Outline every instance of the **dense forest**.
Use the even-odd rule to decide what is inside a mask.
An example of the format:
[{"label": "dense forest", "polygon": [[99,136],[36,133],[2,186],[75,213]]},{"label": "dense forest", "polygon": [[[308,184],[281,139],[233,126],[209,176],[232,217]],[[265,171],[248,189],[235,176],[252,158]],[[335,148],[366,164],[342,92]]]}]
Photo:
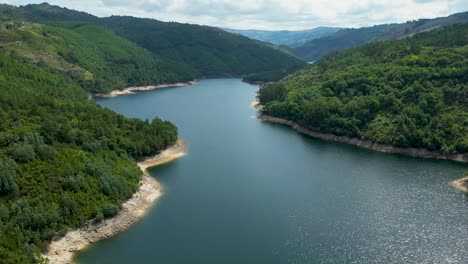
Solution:
[{"label": "dense forest", "polygon": [[0,23],[0,46],[2,50],[19,59],[28,60],[38,65],[53,68],[64,73],[78,82],[89,92],[103,92],[130,86],[177,82],[192,80],[196,75],[178,70],[173,70],[166,62],[150,52],[121,37],[117,36],[109,30],[97,25],[89,24],[77,24],[76,22],[64,23],[68,28],[51,26],[24,21],[8,21]]},{"label": "dense forest", "polygon": [[238,76],[265,71],[269,71],[298,66],[303,66],[304,62],[294,56],[274,48],[267,44],[221,30],[213,27],[175,23],[166,23],[151,19],[145,19],[130,17],[121,17],[113,16],[102,20],[103,25],[111,29],[118,34],[134,42],[152,52],[172,61],[183,62],[190,66],[198,76],[225,76],[233,75]]},{"label": "dense forest", "polygon": [[122,202],[133,194],[138,187],[142,173],[134,161],[143,157],[156,154],[177,140],[177,128],[171,123],[157,119],[151,121],[126,118],[111,111],[100,107],[90,100],[87,92],[108,90],[136,84],[171,81],[177,77],[165,71],[157,56],[129,41],[117,36],[109,30],[99,26],[90,24],[74,25],[67,23],[67,27],[56,27],[19,20],[0,21],[0,255],[1,263],[32,263],[41,262],[40,252],[45,249],[52,237],[62,234],[72,227],[78,227],[91,220],[98,221],[116,214]]},{"label": "dense forest", "polygon": [[293,49],[294,53],[303,58],[309,61],[314,61],[331,52],[356,47],[375,41],[380,41],[396,39],[411,35],[416,33],[460,23],[468,23],[468,12],[464,12],[445,17],[430,19],[420,19],[416,21],[410,21],[400,24],[386,24],[369,27],[343,29],[333,34],[321,38],[313,39],[300,46]]},{"label": "dense forest", "polygon": [[417,34],[412,37],[391,41],[371,43],[361,47],[329,54],[314,64],[276,83],[266,85],[261,88],[258,95],[260,102],[265,106],[262,113],[292,120],[309,129],[315,131],[366,139],[379,143],[389,144],[397,146],[422,148],[445,153],[468,153],[468,24],[461,24],[443,29]]},{"label": "dense forest", "polygon": [[[100,92],[128,86],[180,82],[208,76],[242,76],[264,72],[275,72],[277,75],[304,66],[305,62],[284,49],[212,27],[161,21],[150,19],[114,16],[105,18],[99,18],[89,14],[43,3],[39,5],[29,5],[18,7],[0,5],[0,20],[34,22],[44,26],[53,39],[57,37],[64,39],[65,47],[56,49],[66,61],[76,65],[95,75],[101,75],[97,78],[104,83],[88,82],[89,91]],[[92,55],[97,49],[98,53],[96,59]],[[102,67],[103,61],[111,63]],[[50,36],[35,36],[45,38]]]},{"label": "dense forest", "polygon": [[169,122],[154,119],[152,122],[126,118],[96,105],[88,96],[79,82],[61,71],[19,56],[17,53],[8,52],[2,49],[0,54],[0,258],[2,263],[32,263],[38,261],[39,252],[45,248],[52,237],[65,232],[68,228],[79,226],[92,219],[98,221],[114,215],[123,201],[131,196],[136,189],[142,173],[135,164],[135,160],[142,157],[155,154],[175,142],[177,138],[177,128]]}]

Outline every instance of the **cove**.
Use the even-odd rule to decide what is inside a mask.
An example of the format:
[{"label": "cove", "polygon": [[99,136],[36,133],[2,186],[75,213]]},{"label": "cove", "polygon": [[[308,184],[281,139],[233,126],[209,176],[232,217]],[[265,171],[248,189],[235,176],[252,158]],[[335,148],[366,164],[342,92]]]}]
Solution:
[{"label": "cove", "polygon": [[188,155],[179,160],[151,170],[151,174],[163,185],[164,193],[144,219],[125,232],[111,239],[97,243],[77,256],[78,263],[161,263],[166,264],[199,263],[382,263],[468,263],[468,201],[464,195],[449,186],[448,182],[461,177],[468,168],[466,164],[449,161],[423,159],[376,152],[338,143],[327,142],[301,135],[288,127],[267,123],[251,117],[257,112],[249,107],[259,86],[244,83],[239,79],[205,79],[192,86],[143,92],[120,97],[96,99],[98,103],[126,116],[147,119],[157,116],[175,123],[179,128],[180,136],[187,141]]}]

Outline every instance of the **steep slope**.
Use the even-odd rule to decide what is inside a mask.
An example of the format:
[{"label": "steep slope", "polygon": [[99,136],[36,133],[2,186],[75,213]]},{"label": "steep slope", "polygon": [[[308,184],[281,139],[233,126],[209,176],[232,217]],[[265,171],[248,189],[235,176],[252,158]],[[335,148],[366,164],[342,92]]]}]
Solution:
[{"label": "steep slope", "polygon": [[327,36],[332,34],[340,30],[342,28],[332,27],[318,27],[313,29],[305,30],[292,31],[286,30],[278,31],[256,30],[241,30],[237,29],[223,28],[225,30],[229,32],[239,34],[245,36],[249,38],[284,46],[293,47],[297,47],[302,45],[308,41],[318,38]]},{"label": "steep slope", "polygon": [[302,61],[291,55],[285,53],[266,44],[256,41],[212,27],[186,24],[161,22],[156,20],[130,17],[115,17],[103,18],[101,23],[118,34],[134,42],[157,55],[175,61],[181,61],[193,67],[200,76],[227,75],[242,75],[264,71],[269,71],[304,65]]},{"label": "steep slope", "polygon": [[162,59],[129,41],[100,26],[92,24],[80,24],[68,23],[69,28],[55,27],[34,23],[21,21],[9,22],[1,23],[0,32],[1,36],[0,45],[5,52],[12,53],[19,58],[26,59],[36,64],[53,68],[62,72],[79,82],[84,89],[91,92],[103,92],[123,88],[128,86],[143,85],[158,83],[168,83],[193,79],[195,75],[189,72],[180,70],[176,65]]},{"label": "steep slope", "polygon": [[361,47],[330,54],[312,65],[276,83],[262,87],[259,94],[259,100],[264,106],[263,113],[291,120],[313,131],[351,137],[394,146],[422,148],[443,153],[468,153],[468,23],[416,35],[399,40],[372,43]]},{"label": "steep slope", "polygon": [[459,23],[464,23],[468,22],[468,12],[456,14],[447,17],[431,19],[422,19],[415,21],[410,21],[406,23],[400,24],[377,25],[377,26],[352,29],[343,29],[329,36],[312,40],[299,47],[294,48],[294,53],[303,58],[310,61],[314,61],[331,52],[359,46],[374,41],[397,39],[405,36],[409,36],[416,33],[441,27],[443,27]]}]

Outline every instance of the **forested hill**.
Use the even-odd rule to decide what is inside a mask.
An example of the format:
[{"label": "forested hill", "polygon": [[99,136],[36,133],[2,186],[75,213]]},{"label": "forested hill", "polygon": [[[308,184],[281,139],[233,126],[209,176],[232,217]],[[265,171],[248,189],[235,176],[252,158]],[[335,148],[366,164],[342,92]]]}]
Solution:
[{"label": "forested hill", "polygon": [[163,83],[169,83],[192,80],[196,76],[194,72],[184,71],[184,67],[177,67],[177,63],[171,63],[125,39],[116,35],[112,31],[95,24],[80,24],[68,23],[69,28],[51,26],[24,21],[12,21],[0,22],[0,47],[2,52],[10,54],[19,60],[25,60],[45,68],[51,68],[61,72],[79,83],[84,90],[91,92],[103,92],[132,86]]},{"label": "forested hill", "polygon": [[[297,69],[305,65],[305,62],[293,55],[269,44],[253,40],[212,27],[159,21],[152,19],[146,19],[131,17],[117,17],[99,18],[85,13],[46,4],[21,6],[20,8],[4,5],[0,7],[0,19],[6,20],[10,19],[30,21],[50,26],[73,30],[86,24],[90,24],[108,29],[121,38],[133,43],[139,48],[149,51],[157,62],[155,67],[159,69],[153,77],[146,76],[152,84],[164,82],[184,81],[205,76],[241,76],[258,73],[271,72],[279,73],[284,72],[289,72],[293,69]],[[126,57],[119,62],[133,68],[142,69],[135,63],[128,63],[130,59]],[[102,38],[101,42],[112,44],[117,36],[106,35],[114,40]],[[92,39],[88,39],[91,45],[97,44]],[[96,37],[101,33],[91,33]],[[160,81],[155,83],[158,76]],[[139,84],[148,84],[146,81]],[[158,75],[161,70],[161,76]]]},{"label": "forested hill", "polygon": [[302,57],[309,61],[314,61],[327,54],[334,51],[346,49],[366,44],[374,41],[378,41],[396,39],[414,34],[416,33],[443,27],[459,23],[464,23],[468,22],[468,12],[463,12],[445,17],[430,19],[422,19],[415,21],[411,21],[401,24],[390,24],[378,25],[371,27],[367,27],[352,29],[343,29],[331,35],[311,40],[303,45],[295,48],[294,53],[301,57]]},{"label": "forested hill", "polygon": [[444,153],[468,153],[468,23],[438,30],[417,34],[412,37],[399,40],[371,43],[361,47],[332,53],[295,74],[291,75],[279,82],[263,86],[259,93],[259,100],[265,106],[263,113],[292,120],[313,131],[329,133],[370,140],[374,142],[403,147],[423,148]]},{"label": "forested hill", "polygon": [[226,32],[218,28],[195,25],[162,22],[155,20],[130,17],[120,17],[115,16],[102,19],[102,24],[111,29],[119,35],[131,40],[150,51],[163,57],[175,61],[182,61],[194,68],[199,75],[242,75],[264,71],[271,71],[285,68],[301,66],[304,62],[291,55],[274,48],[267,44],[234,34]]},{"label": "forested hill", "polygon": [[[138,187],[142,173],[134,161],[144,156],[156,154],[177,140],[177,128],[171,123],[155,119],[151,122],[126,118],[96,105],[88,96],[80,79],[68,74],[68,70],[74,71],[74,66],[68,63],[65,68],[59,67],[62,62],[58,57],[47,58],[46,50],[54,50],[61,47],[61,30],[22,23],[18,25],[22,29],[4,29],[17,24],[0,23],[2,42],[0,49],[0,263],[40,263],[40,253],[55,235],[63,234],[69,228],[81,226],[90,220],[98,221],[116,214],[123,201],[131,196]],[[94,82],[107,82],[100,73],[92,77]],[[139,78],[138,72],[128,72],[128,78]],[[36,52],[30,45],[44,48]],[[39,36],[30,39],[30,34]],[[71,33],[70,37],[81,37]],[[11,38],[12,42],[4,42]]]}]

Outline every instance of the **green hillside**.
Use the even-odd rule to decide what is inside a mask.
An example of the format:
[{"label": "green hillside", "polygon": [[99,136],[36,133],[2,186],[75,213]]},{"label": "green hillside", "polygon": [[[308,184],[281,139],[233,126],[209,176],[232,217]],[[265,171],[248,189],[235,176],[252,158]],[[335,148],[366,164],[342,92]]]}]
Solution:
[{"label": "green hillside", "polygon": [[175,65],[169,63],[144,49],[125,39],[117,36],[109,30],[97,25],[89,24],[69,24],[70,28],[54,27],[35,23],[14,21],[15,22],[0,22],[0,32],[2,36],[0,43],[3,51],[36,64],[55,69],[64,73],[79,82],[85,90],[92,92],[103,92],[123,88],[129,86],[176,82],[182,80],[189,80],[194,78],[194,74],[179,71]]},{"label": "green hillside", "polygon": [[313,64],[279,82],[262,87],[259,94],[260,102],[265,106],[263,113],[292,120],[311,130],[371,140],[375,142],[404,147],[414,147],[450,153],[468,153],[468,23],[439,30],[418,34],[413,37],[394,41],[372,43],[362,47],[333,53]]},{"label": "green hillside", "polygon": [[[305,66],[304,61],[284,50],[266,43],[253,40],[212,27],[159,21],[152,19],[146,19],[131,17],[117,17],[99,18],[89,14],[46,4],[22,6],[18,8],[6,5],[0,6],[0,19],[6,20],[10,19],[32,21],[37,23],[70,30],[81,35],[81,39],[74,38],[69,40],[78,41],[86,40],[92,43],[84,43],[83,48],[90,51],[89,45],[96,45],[94,37],[99,38],[100,49],[119,49],[134,54],[139,54],[147,60],[145,68],[134,64],[135,69],[155,69],[153,79],[144,77],[140,80],[129,80],[128,84],[144,84],[148,81],[153,84],[183,81],[206,76],[241,76],[263,72],[274,72],[278,74]],[[107,84],[98,85],[100,90],[109,90]],[[114,54],[103,54],[104,59],[112,59]],[[109,29],[113,32],[102,32],[98,25]],[[124,55],[119,53],[121,59],[118,63],[127,62]],[[116,47],[112,47],[115,42],[123,42]],[[140,50],[145,49],[153,55],[150,55]],[[135,43],[133,48],[128,41]],[[120,35],[119,39],[113,33]],[[123,43],[125,38],[128,43]],[[121,88],[120,84],[115,88]]]},{"label": "green hillside", "polygon": [[134,42],[159,56],[175,61],[181,61],[194,68],[199,76],[236,75],[244,75],[257,72],[279,70],[285,68],[295,67],[304,65],[304,62],[291,55],[274,48],[267,44],[256,41],[212,27],[186,24],[161,22],[156,20],[130,17],[118,17],[117,16],[102,19],[102,24],[111,29],[118,34]]}]

